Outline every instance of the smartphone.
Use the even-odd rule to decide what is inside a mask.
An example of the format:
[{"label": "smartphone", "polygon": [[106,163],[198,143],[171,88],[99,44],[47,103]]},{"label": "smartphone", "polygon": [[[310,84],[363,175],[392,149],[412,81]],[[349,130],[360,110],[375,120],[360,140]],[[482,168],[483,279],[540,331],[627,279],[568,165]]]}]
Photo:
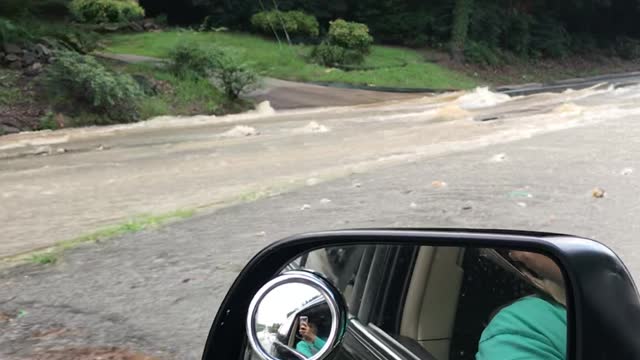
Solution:
[{"label": "smartphone", "polygon": [[514,274],[521,279],[539,289],[542,289],[540,283],[533,280],[530,276],[533,276],[533,278],[538,279],[539,275],[521,263],[513,260],[509,255],[509,250],[484,249],[480,249],[480,256],[490,259],[496,264],[506,270]]},{"label": "smartphone", "polygon": [[308,316],[300,316],[300,325],[304,324],[307,325],[308,323]]}]

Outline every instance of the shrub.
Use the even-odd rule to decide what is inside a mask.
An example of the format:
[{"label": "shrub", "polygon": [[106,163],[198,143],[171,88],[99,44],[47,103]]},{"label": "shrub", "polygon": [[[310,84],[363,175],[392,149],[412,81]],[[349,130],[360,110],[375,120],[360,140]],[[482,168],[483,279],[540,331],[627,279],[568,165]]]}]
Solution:
[{"label": "shrub", "polygon": [[129,75],[112,72],[103,66],[92,57],[68,51],[58,53],[56,61],[48,67],[45,79],[45,87],[56,106],[77,111],[75,112],[86,110],[105,118],[104,123],[119,122],[129,122],[138,120],[138,101],[143,95],[138,85]]},{"label": "shrub", "polygon": [[16,24],[10,20],[0,17],[0,46],[5,43],[16,43],[21,44],[29,42],[31,38],[31,34],[22,27]]},{"label": "shrub", "polygon": [[355,50],[364,54],[368,54],[372,43],[373,43],[373,39],[369,32],[367,25],[355,22],[348,22],[342,19],[336,19],[338,20],[331,21],[328,34],[328,40],[332,45],[336,45],[348,49]]},{"label": "shrub", "polygon": [[324,66],[335,67],[340,67],[346,65],[354,65],[361,64],[364,60],[364,54],[358,51],[349,49],[336,45],[332,45],[328,41],[324,41],[320,44],[312,49],[311,56],[315,61]]},{"label": "shrub", "polygon": [[632,60],[640,58],[640,42],[639,40],[624,36],[617,37],[614,45],[615,49],[615,52],[620,58],[628,60]]},{"label": "shrub", "polygon": [[319,35],[319,24],[316,18],[312,15],[305,13],[301,11],[290,11],[286,13],[285,12],[285,16],[291,18],[296,24],[296,31],[295,35],[309,36],[314,38]]},{"label": "shrub", "polygon": [[171,72],[176,76],[183,79],[187,78],[194,79],[212,77],[225,94],[230,99],[235,100],[244,92],[252,88],[257,83],[258,75],[234,56],[220,49],[212,50],[208,49],[204,49],[196,44],[189,43],[178,45],[170,54],[171,61],[170,68]]},{"label": "shrub", "polygon": [[472,41],[467,41],[464,49],[465,61],[472,63],[488,66],[495,66],[501,64],[502,60],[500,56],[498,51],[493,49],[484,43]]},{"label": "shrub", "polygon": [[273,31],[280,31],[284,28],[290,36],[302,36],[317,37],[319,34],[319,24],[316,18],[312,15],[307,14],[301,11],[293,11],[283,12],[274,10],[260,12],[253,15],[250,20],[253,27],[258,31],[264,34],[273,34]]},{"label": "shrub", "polygon": [[186,43],[179,45],[171,51],[169,55],[170,61],[170,69],[172,73],[179,77],[205,77],[211,73],[218,65],[218,59],[221,55],[220,51],[207,50],[193,43]]},{"label": "shrub", "polygon": [[369,34],[367,25],[353,22],[348,22],[341,19],[330,22],[330,25],[327,39],[312,49],[311,57],[317,62],[325,66],[334,66],[338,67],[348,65],[357,65],[362,63],[365,57],[369,52],[373,39]]},{"label": "shrub", "polygon": [[254,88],[258,81],[258,77],[256,73],[245,64],[244,64],[235,57],[228,54],[223,54],[217,58],[217,65],[213,73],[214,78],[217,84],[229,99],[234,100],[238,99],[240,95]]},{"label": "shrub", "polygon": [[126,22],[140,19],[144,17],[144,11],[142,7],[134,1],[128,0],[72,0],[69,6],[70,11],[76,21],[87,23],[113,23]]}]

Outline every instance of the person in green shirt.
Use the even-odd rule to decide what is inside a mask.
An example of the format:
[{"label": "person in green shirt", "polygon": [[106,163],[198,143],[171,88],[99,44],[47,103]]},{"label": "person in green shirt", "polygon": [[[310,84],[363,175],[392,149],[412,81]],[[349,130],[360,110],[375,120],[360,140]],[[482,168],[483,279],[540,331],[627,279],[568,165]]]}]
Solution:
[{"label": "person in green shirt", "polygon": [[554,261],[544,255],[527,252],[513,251],[510,255],[513,259],[522,263],[537,275],[531,278],[532,283],[542,290],[542,294],[524,297],[499,310],[482,333],[479,344],[476,360],[542,359],[547,360],[566,360],[567,325],[566,320],[566,300],[564,290],[564,282],[561,271]]},{"label": "person in green shirt", "polygon": [[296,350],[308,358],[314,355],[320,351],[324,347],[326,340],[322,339],[316,335],[317,333],[317,328],[315,324],[309,322],[307,323],[301,323],[299,331],[303,339],[296,344]]}]

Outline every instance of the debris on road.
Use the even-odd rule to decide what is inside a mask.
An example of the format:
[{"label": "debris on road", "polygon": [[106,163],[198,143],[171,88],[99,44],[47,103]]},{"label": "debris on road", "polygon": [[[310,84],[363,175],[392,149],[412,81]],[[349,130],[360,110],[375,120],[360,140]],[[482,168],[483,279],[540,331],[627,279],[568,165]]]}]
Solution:
[{"label": "debris on road", "polygon": [[500,153],[493,156],[489,159],[489,162],[502,162],[506,160],[507,158],[506,154],[504,153]]},{"label": "debris on road", "polygon": [[231,129],[221,135],[221,136],[228,137],[241,137],[256,136],[260,134],[255,128],[249,126],[241,125],[237,125]]},{"label": "debris on road", "polygon": [[266,232],[265,231],[261,231],[255,234],[255,235],[259,237],[263,237],[266,236]]},{"label": "debris on road", "polygon": [[447,186],[447,183],[443,181],[437,180],[433,181],[432,180],[431,186],[434,188],[443,188]]},{"label": "debris on road", "polygon": [[301,208],[300,210],[302,210],[302,211],[310,209],[312,207],[308,204],[304,204]]},{"label": "debris on road", "polygon": [[517,202],[517,205],[524,208],[528,206],[527,205],[525,202]]},{"label": "debris on road", "polygon": [[300,133],[325,133],[330,131],[330,129],[324,125],[319,124],[315,121],[310,121],[306,126],[296,129],[295,132]]},{"label": "debris on road", "polygon": [[533,195],[530,193],[525,191],[519,190],[515,190],[517,191],[512,191],[509,193],[509,197],[512,198],[533,198]]},{"label": "debris on road", "polygon": [[606,192],[604,189],[597,187],[592,190],[592,196],[595,198],[602,198],[605,196]]},{"label": "debris on road", "polygon": [[470,205],[465,205],[467,206],[464,206],[463,205],[462,210],[471,210],[472,208],[472,206]]},{"label": "debris on road", "polygon": [[415,202],[411,202],[413,203],[410,203],[409,207],[413,209],[417,208],[418,206]]},{"label": "debris on road", "polygon": [[351,185],[356,188],[360,188],[362,185],[362,184],[358,182],[355,182]]},{"label": "debris on road", "polygon": [[331,203],[331,200],[326,198],[324,198],[320,200],[320,203],[325,204]]},{"label": "debris on road", "polygon": [[633,173],[633,168],[625,168],[619,173],[624,176],[625,176],[629,175]]}]

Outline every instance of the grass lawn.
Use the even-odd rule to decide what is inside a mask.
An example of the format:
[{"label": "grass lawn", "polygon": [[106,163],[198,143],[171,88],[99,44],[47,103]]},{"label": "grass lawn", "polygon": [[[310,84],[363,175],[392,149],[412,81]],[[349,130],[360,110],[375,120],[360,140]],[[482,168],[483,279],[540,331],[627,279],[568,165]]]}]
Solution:
[{"label": "grass lawn", "polygon": [[236,53],[262,75],[289,80],[352,83],[361,85],[443,89],[463,89],[475,87],[476,82],[467,76],[447,69],[432,63],[425,62],[420,54],[412,50],[374,45],[371,53],[362,66],[370,70],[345,71],[337,69],[330,69],[306,62],[305,58],[311,50],[310,46],[298,45],[290,47],[286,45],[279,46],[277,42],[248,34],[211,32],[200,32],[181,30],[170,31],[111,35],[106,38],[106,52],[142,55],[163,58],[178,44],[184,42],[193,42],[206,46],[226,48]]}]

